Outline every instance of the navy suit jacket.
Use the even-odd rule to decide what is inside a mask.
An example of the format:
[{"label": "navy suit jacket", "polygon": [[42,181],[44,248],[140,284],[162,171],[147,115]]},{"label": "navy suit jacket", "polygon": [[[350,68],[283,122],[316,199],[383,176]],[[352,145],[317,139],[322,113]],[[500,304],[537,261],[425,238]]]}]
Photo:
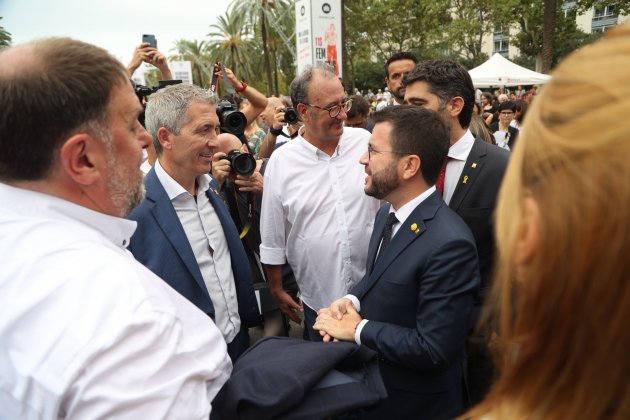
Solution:
[{"label": "navy suit jacket", "polygon": [[[488,288],[492,282],[492,271],[494,262],[495,244],[493,224],[493,215],[496,204],[497,196],[511,154],[506,150],[476,138],[457,185],[448,206],[457,213],[468,226],[474,236],[477,248],[483,289]],[[481,306],[482,293],[476,303]]]},{"label": "navy suit jacket", "polygon": [[[128,217],[139,225],[131,239],[129,249],[138,261],[146,266],[209,316],[215,319],[215,311],[195,257],[184,230],[169,198],[153,169],[145,177],[146,199]],[[260,324],[261,319],[253,287],[252,275],[247,257],[235,226],[222,200],[216,193],[211,191],[213,183],[206,193],[222,225],[230,254],[242,326],[250,327]]]},{"label": "navy suit jacket", "polygon": [[380,357],[380,369],[389,397],[367,414],[366,418],[434,419],[451,418],[461,413],[463,406],[463,367],[466,337],[470,328],[474,297],[480,282],[477,253],[473,236],[463,221],[443,201],[438,192],[434,192],[416,208],[402,225],[378,261],[374,262],[390,206],[383,206],[377,215],[368,250],[367,274],[350,293],[357,296],[361,304],[361,316],[368,321],[361,332],[361,343],[378,352]]}]

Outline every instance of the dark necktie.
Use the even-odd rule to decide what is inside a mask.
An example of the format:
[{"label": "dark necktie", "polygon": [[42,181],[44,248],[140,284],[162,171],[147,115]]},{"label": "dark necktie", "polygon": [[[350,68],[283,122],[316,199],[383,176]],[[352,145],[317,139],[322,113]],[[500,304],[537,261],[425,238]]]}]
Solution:
[{"label": "dark necktie", "polygon": [[376,261],[382,255],[389,244],[391,240],[393,228],[393,225],[398,222],[394,212],[390,212],[386,221],[381,244]]},{"label": "dark necktie", "polygon": [[443,192],[444,190],[445,175],[447,163],[452,159],[447,156],[444,160],[437,180],[435,185],[441,196],[444,196]]}]

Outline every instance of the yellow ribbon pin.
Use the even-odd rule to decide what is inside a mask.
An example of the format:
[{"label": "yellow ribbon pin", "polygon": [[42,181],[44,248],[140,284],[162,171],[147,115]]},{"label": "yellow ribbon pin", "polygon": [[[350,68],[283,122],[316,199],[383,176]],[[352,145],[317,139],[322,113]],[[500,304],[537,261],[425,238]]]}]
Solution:
[{"label": "yellow ribbon pin", "polygon": [[467,184],[468,176],[466,176],[468,175],[464,176],[463,180],[463,184]]},{"label": "yellow ribbon pin", "polygon": [[411,231],[412,231],[417,234],[419,233],[419,229],[417,224],[415,223],[413,223],[410,227]]}]

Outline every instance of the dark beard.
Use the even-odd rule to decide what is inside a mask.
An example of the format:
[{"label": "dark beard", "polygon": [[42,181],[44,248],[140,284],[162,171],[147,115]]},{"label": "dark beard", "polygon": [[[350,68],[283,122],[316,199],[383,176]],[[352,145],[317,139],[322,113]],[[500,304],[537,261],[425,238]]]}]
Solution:
[{"label": "dark beard", "polygon": [[371,175],[371,183],[365,187],[365,194],[378,199],[381,200],[388,196],[393,191],[399,187],[399,180],[395,165],[386,169]]}]

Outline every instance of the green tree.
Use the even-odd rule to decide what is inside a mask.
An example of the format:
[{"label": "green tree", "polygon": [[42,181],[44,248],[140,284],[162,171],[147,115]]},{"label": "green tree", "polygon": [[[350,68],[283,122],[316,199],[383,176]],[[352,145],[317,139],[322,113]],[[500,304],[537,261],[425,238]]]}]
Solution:
[{"label": "green tree", "polygon": [[[526,57],[534,58],[536,62],[536,70],[541,72],[542,68],[543,34],[544,20],[544,0],[508,0],[495,3],[495,16],[500,16],[502,20],[495,19],[495,25],[501,24],[505,27],[512,25],[518,27],[518,32],[510,38],[510,43],[518,48],[523,56],[521,59],[527,61]],[[581,31],[576,25],[574,16],[571,12],[566,14],[560,10],[556,10],[551,66],[555,65],[563,56],[591,41],[595,37]],[[560,8],[561,4],[557,3],[556,9]],[[567,45],[572,48],[567,50]]]},{"label": "green tree", "polygon": [[448,31],[449,44],[453,58],[458,59],[468,68],[473,68],[487,60],[489,56],[482,52],[482,44],[484,36],[493,31],[494,9],[491,2],[487,0],[452,0],[451,7],[453,19]]},{"label": "green tree", "polygon": [[250,27],[247,23],[243,15],[228,12],[224,15],[219,17],[217,23],[210,26],[212,30],[209,34],[208,48],[212,57],[223,62],[228,67],[233,70],[236,75],[250,81],[253,71],[250,58],[255,54],[251,47],[251,34]]},{"label": "green tree", "polygon": [[[421,59],[440,57],[447,54],[446,50],[447,41],[444,36],[444,30],[451,23],[450,0],[438,0],[427,2],[416,0],[344,0],[344,8],[345,42],[343,46],[347,59],[350,76],[345,78],[350,82],[348,88],[353,89],[358,86],[364,87],[366,82],[371,87],[381,86],[384,82],[384,63],[393,54],[400,51],[411,51]],[[374,64],[380,68],[380,79],[378,84],[374,86]],[[361,79],[359,75],[369,76],[370,80]]]},{"label": "green tree", "polygon": [[209,87],[212,74],[213,63],[207,41],[187,40],[181,39],[175,41],[175,46],[171,51],[176,53],[169,57],[172,60],[191,61],[193,80],[194,84],[205,88]]},{"label": "green tree", "polygon": [[578,12],[582,13],[588,10],[593,7],[598,8],[603,8],[612,4],[614,4],[618,13],[621,14],[626,15],[630,14],[630,0],[619,0],[615,1],[609,0],[577,0],[576,3]]},{"label": "green tree", "polygon": [[280,7],[286,3],[286,0],[236,0],[231,7],[231,12],[244,16],[254,27],[260,31],[262,48],[263,52],[264,66],[267,79],[267,95],[270,95],[273,89],[273,85],[271,63],[271,56],[268,43],[269,23],[270,20],[275,21],[278,9]]},{"label": "green tree", "polygon": [[394,53],[401,51],[413,51],[423,58],[436,56],[443,49],[444,29],[451,21],[451,16],[449,12],[450,0],[419,1],[415,0],[383,0],[378,2],[366,0],[346,0],[346,16],[345,23],[352,26],[352,30],[346,30],[346,43],[360,44],[366,40],[370,50],[380,60],[386,59]]},{"label": "green tree", "polygon": [[[0,49],[10,46],[12,41],[12,37],[10,33],[8,31],[7,32],[3,26],[0,26]],[[2,17],[0,17],[1,21]]]}]

